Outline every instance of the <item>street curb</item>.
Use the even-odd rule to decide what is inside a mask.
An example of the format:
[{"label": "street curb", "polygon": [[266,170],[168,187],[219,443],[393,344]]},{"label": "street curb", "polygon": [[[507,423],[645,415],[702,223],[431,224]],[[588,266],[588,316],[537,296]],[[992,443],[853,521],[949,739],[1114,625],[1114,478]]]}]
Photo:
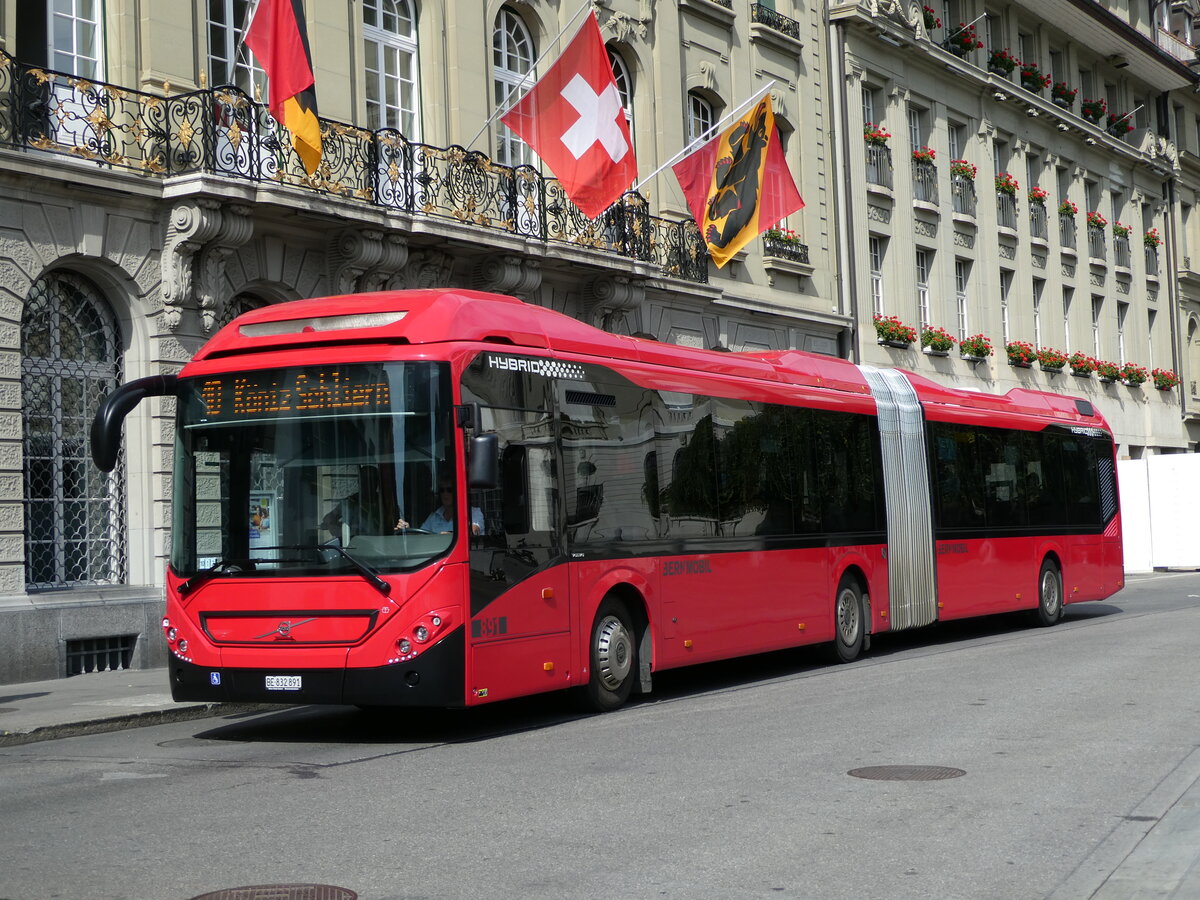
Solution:
[{"label": "street curb", "polygon": [[26,731],[0,731],[0,747],[16,746],[61,738],[110,732],[131,728],[142,727],[235,714],[269,711],[288,708],[275,704],[229,703],[214,702],[147,711],[89,720],[37,727]]}]

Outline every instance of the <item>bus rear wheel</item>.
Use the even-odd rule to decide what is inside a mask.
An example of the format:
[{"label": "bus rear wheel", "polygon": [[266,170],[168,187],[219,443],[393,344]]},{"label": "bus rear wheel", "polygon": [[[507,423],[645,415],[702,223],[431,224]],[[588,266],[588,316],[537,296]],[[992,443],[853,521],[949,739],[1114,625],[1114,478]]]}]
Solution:
[{"label": "bus rear wheel", "polygon": [[1060,621],[1063,613],[1063,585],[1061,573],[1057,565],[1049,558],[1043,562],[1039,575],[1038,584],[1039,603],[1034,613],[1035,623],[1043,627],[1049,627]]},{"label": "bus rear wheel", "polygon": [[597,612],[591,632],[590,645],[590,667],[589,680],[585,690],[588,707],[598,711],[610,711],[623,705],[630,695],[638,669],[637,662],[637,645],[631,617],[625,605],[610,596],[602,602]]},{"label": "bus rear wheel", "polygon": [[865,635],[865,615],[861,589],[857,581],[853,576],[847,575],[842,580],[838,588],[835,600],[835,630],[834,653],[837,662],[851,662],[859,656],[863,648]]}]

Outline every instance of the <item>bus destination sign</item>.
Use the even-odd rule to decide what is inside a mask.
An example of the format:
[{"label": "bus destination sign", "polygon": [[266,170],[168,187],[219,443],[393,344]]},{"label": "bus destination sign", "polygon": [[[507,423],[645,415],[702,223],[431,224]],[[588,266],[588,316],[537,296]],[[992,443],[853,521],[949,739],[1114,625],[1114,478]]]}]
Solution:
[{"label": "bus destination sign", "polygon": [[252,372],[202,379],[197,386],[197,396],[203,408],[199,419],[210,422],[298,414],[388,411],[391,405],[390,384],[383,372],[377,367],[329,367]]}]

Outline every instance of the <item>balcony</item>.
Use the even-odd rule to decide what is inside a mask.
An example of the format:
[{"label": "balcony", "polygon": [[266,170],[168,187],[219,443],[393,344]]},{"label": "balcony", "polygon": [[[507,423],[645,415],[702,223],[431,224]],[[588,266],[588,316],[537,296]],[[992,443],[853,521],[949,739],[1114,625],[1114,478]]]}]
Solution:
[{"label": "balcony", "polygon": [[891,190],[893,185],[892,158],[890,148],[884,145],[868,143],[865,148],[866,152],[866,180],[869,185],[874,185]]},{"label": "balcony", "polygon": [[973,179],[958,175],[953,175],[951,179],[952,196],[954,213],[960,215],[973,218],[976,216],[977,198]]},{"label": "balcony", "polygon": [[1159,275],[1159,261],[1157,248],[1152,246],[1144,246],[1144,255],[1145,269],[1147,277],[1157,279]]},{"label": "balcony", "polygon": [[1060,214],[1059,237],[1061,248],[1069,250],[1075,250],[1077,245],[1077,227],[1074,215],[1068,213],[1066,214]]},{"label": "balcony", "polygon": [[938,205],[938,190],[936,166],[931,162],[914,160],[912,164],[913,196],[915,201],[930,204],[934,206]]},{"label": "balcony", "polygon": [[1195,48],[1169,32],[1160,27],[1156,31],[1156,42],[1158,47],[1185,64],[1193,62],[1197,57],[1197,52]]},{"label": "balcony", "polygon": [[487,232],[503,232],[546,243],[573,245],[658,267],[663,274],[702,284],[708,281],[708,251],[692,219],[673,221],[649,215],[646,199],[633,191],[595,220],[588,219],[566,198],[558,181],[527,166],[500,166],[484,154],[457,146],[439,147],[410,141],[396,130],[369,131],[344,123],[321,118],[322,162],[314,176],[307,175],[288,137],[262,104],[230,85],[166,97],[84,79],[23,64],[0,50],[0,147],[57,157],[66,164],[91,165],[107,170],[123,170],[158,179],[196,174],[360,202],[365,209],[394,211],[451,222],[479,231],[478,241],[488,243]]},{"label": "balcony", "polygon": [[1014,195],[1002,192],[997,192],[997,223],[999,227],[1015,231],[1017,227],[1017,201]]},{"label": "balcony", "polygon": [[773,238],[768,234],[763,235],[763,255],[787,260],[806,265],[810,264],[808,245],[799,241],[777,238]]},{"label": "balcony", "polygon": [[797,20],[792,19],[777,12],[771,7],[757,3],[751,3],[751,22],[763,25],[796,41],[801,41],[800,24]]},{"label": "balcony", "polygon": [[1031,238],[1043,241],[1048,241],[1048,220],[1046,208],[1044,203],[1034,202],[1029,202],[1030,229],[1030,234]]},{"label": "balcony", "polygon": [[1119,235],[1114,237],[1114,263],[1116,267],[1124,269],[1129,269],[1131,264],[1131,256],[1129,239],[1127,235]]},{"label": "balcony", "polygon": [[1089,258],[1095,260],[1103,262],[1107,257],[1105,235],[1104,229],[1100,227],[1089,225],[1087,230],[1088,234]]}]

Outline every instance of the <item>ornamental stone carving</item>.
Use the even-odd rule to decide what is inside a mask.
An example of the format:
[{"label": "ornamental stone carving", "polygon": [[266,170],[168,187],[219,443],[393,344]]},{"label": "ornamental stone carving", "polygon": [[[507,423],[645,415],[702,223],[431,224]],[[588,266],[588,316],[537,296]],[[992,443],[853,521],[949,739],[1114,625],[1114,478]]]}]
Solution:
[{"label": "ornamental stone carving", "polygon": [[[205,304],[203,311],[206,327],[211,327],[218,290],[224,275],[224,266],[230,253],[249,239],[253,229],[248,207],[240,205],[223,206],[216,199],[198,198],[177,203],[171,210],[168,221],[162,270],[162,294],[165,327],[172,333],[179,329],[184,310]],[[197,279],[198,254],[207,248],[215,252],[204,256],[200,274]]]},{"label": "ornamental stone carving", "polygon": [[622,314],[639,310],[645,298],[645,282],[620,275],[608,275],[595,278],[586,284],[581,292],[580,303],[581,319],[602,328],[606,319],[611,319],[616,314]]},{"label": "ornamental stone carving", "polygon": [[540,261],[509,254],[486,256],[476,264],[474,271],[474,282],[477,289],[506,294],[513,294],[526,299],[540,287],[542,278]]},{"label": "ornamental stone carving", "polygon": [[331,236],[327,249],[328,278],[335,293],[341,294],[379,290],[391,279],[395,278],[405,266],[408,256],[408,245],[406,239],[398,233],[383,232],[377,229],[346,229]]}]

